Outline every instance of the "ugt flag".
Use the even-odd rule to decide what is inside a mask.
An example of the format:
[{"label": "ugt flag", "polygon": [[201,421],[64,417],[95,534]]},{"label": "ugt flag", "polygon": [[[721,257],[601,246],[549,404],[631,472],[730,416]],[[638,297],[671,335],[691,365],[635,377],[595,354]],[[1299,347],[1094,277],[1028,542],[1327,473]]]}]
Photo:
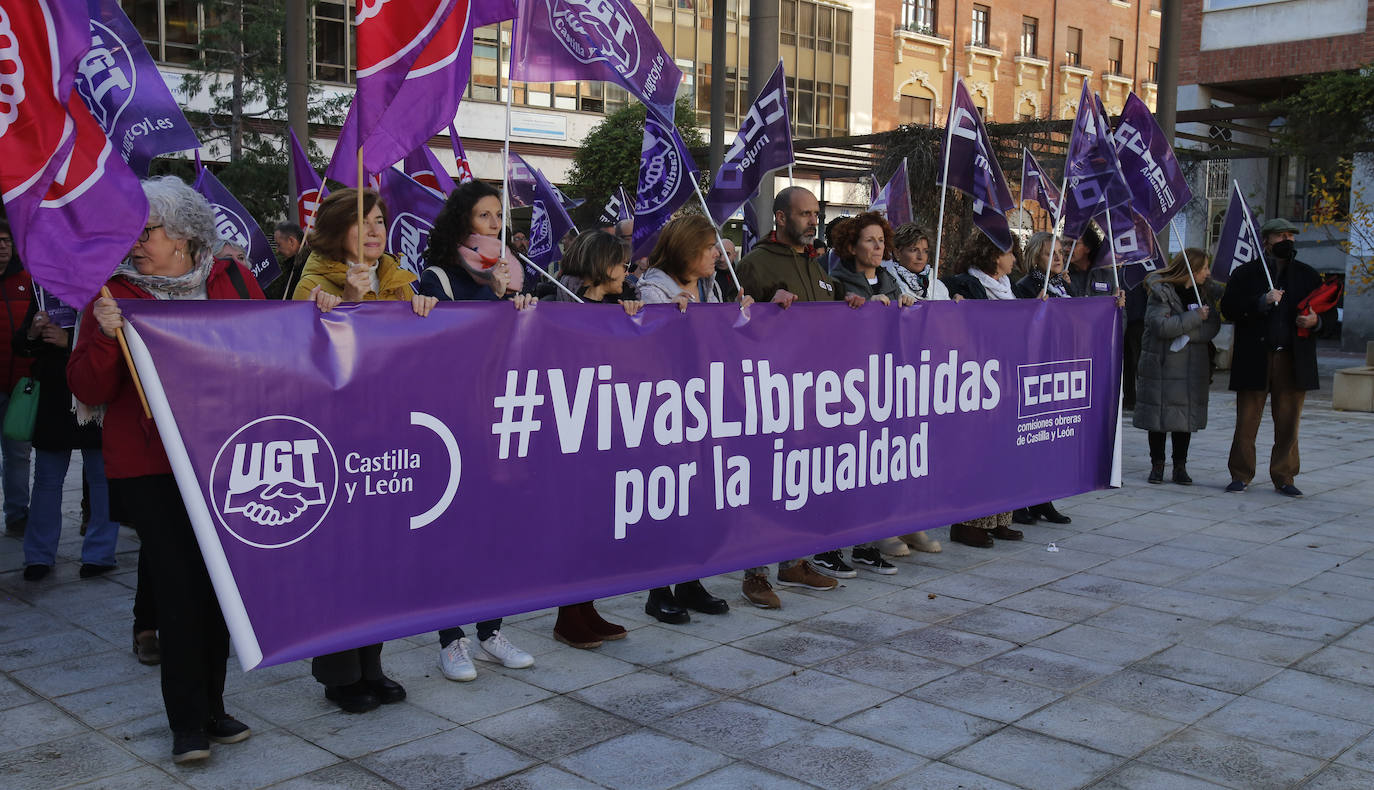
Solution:
[{"label": "ugt flag", "polygon": [[518,0],[513,37],[510,79],[531,82],[555,82],[585,80],[610,81],[619,84],[665,120],[674,119],[674,102],[682,74],[632,0]]},{"label": "ugt flag", "polygon": [[1262,244],[1256,233],[1256,224],[1248,206],[1241,195],[1237,184],[1233,181],[1233,188],[1224,223],[1220,236],[1211,274],[1213,280],[1224,283],[1229,279],[1230,272],[1240,265],[1261,257]]},{"label": "ugt flag", "polygon": [[1102,211],[1131,202],[1132,195],[1121,169],[1108,125],[1095,97],[1084,80],[1065,165],[1066,187],[1063,215],[1065,237],[1079,237],[1091,218]]},{"label": "ugt flag", "polygon": [[256,222],[240,203],[209,170],[202,166],[193,187],[208,200],[216,214],[216,229],[220,238],[245,250],[247,254],[247,264],[260,286],[266,286],[280,275],[280,267],[265,236]]},{"label": "ugt flag", "polygon": [[765,174],[794,162],[784,70],[781,60],[772,75],[753,102],[748,113],[742,121],[732,146],[727,152],[713,180],[706,202],[712,220],[720,227],[757,190]]},{"label": "ugt flag", "polygon": [[1023,146],[1023,160],[1021,188],[1021,202],[1034,199],[1049,215],[1053,225],[1058,223],[1060,192],[1051,179],[1028,149]]},{"label": "ugt flag", "polygon": [[476,180],[465,152],[461,139],[452,123],[449,126],[450,141],[456,161],[456,176],[458,185]]},{"label": "ugt flag", "polygon": [[118,153],[138,176],[147,176],[150,160],[163,153],[200,148],[198,139],[166,85],[139,34],[116,0],[89,0],[90,49],[79,65],[75,88],[108,137],[115,143]]},{"label": "ugt flag", "polygon": [[882,189],[873,209],[884,212],[888,222],[894,228],[913,221],[914,217],[910,195],[910,189],[906,158],[904,157],[889,181]]},{"label": "ugt flag", "polygon": [[394,167],[381,172],[379,193],[389,210],[386,249],[397,255],[403,267],[419,276],[424,267],[423,254],[436,219],[445,202],[445,197]]},{"label": "ugt flag", "polygon": [[1173,217],[1192,199],[1192,193],[1171,145],[1146,104],[1132,92],[1128,97],[1113,137],[1121,168],[1131,192],[1133,207],[1147,219],[1155,233],[1162,231]]},{"label": "ugt flag", "polygon": [[0,115],[0,190],[17,249],[33,279],[66,304],[84,306],[91,300],[136,242],[148,217],[148,205],[136,175],[124,162],[74,87],[80,67],[93,41],[86,3],[27,0],[0,4],[0,24],[4,46],[0,51],[0,86],[4,101]]},{"label": "ugt flag", "polygon": [[950,109],[944,154],[947,181],[940,183],[942,187],[954,187],[973,197],[973,222],[1003,251],[1010,249],[1013,240],[1005,214],[1016,206],[994,153],[980,114],[961,78],[956,78],[955,94]]},{"label": "ugt flag", "polygon": [[453,180],[438,161],[427,144],[423,144],[404,158],[402,165],[405,174],[426,187],[446,196],[456,188]]},{"label": "ugt flag", "polygon": [[650,252],[659,232],[677,210],[689,200],[696,189],[697,168],[675,126],[660,120],[652,113],[646,113],[634,214],[633,253],[635,258],[645,256]]},{"label": "ugt flag", "polygon": [[294,173],[297,193],[294,197],[297,216],[297,223],[307,235],[313,229],[317,209],[326,194],[326,190],[319,175],[313,168],[293,129],[289,131],[291,150],[291,165]]},{"label": "ugt flag", "polygon": [[555,190],[540,171],[532,167],[515,152],[510,152],[507,167],[507,174],[512,202],[517,205],[528,206],[532,208],[528,256],[531,261],[538,266],[546,269],[561,257],[560,243],[569,232],[577,233],[576,227],[565,210]]},{"label": "ugt flag", "polygon": [[1163,256],[1156,243],[1155,232],[1145,217],[1128,204],[1123,204],[1098,216],[1095,221],[1104,231],[1110,229],[1111,244],[1101,244],[1092,263],[1093,267],[1117,266],[1120,285],[1127,291],[1144,281],[1146,276],[1159,268],[1164,261]]},{"label": "ugt flag", "polygon": [[622,221],[631,219],[632,204],[622,184],[612,194],[598,219],[598,227],[609,227],[617,224]]}]

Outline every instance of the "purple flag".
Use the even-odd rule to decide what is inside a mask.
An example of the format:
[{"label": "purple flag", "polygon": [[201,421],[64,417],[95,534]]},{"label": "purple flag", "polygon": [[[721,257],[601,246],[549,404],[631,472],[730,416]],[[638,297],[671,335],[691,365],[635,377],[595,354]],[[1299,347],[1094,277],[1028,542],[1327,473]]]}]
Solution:
[{"label": "purple flag", "polygon": [[199,148],[199,141],[164,81],[140,36],[116,0],[89,0],[91,46],[81,62],[74,86],[107,135],[115,144],[119,154],[139,176],[146,176],[150,160],[163,153]]},{"label": "purple flag", "polygon": [[517,11],[515,0],[471,0],[471,25],[473,29],[514,19]]},{"label": "purple flag", "polygon": [[585,203],[585,199],[577,199],[571,198],[564,193],[555,185],[549,181],[549,186],[565,210],[569,212],[579,207]]},{"label": "purple flag", "polygon": [[307,234],[313,229],[317,209],[327,192],[319,175],[314,169],[293,130],[289,130],[291,149],[291,165],[294,173],[297,192],[294,200],[297,217],[297,223]]},{"label": "purple flag", "polygon": [[1260,258],[1261,240],[1255,236],[1256,223],[1237,186],[1233,182],[1233,188],[1224,223],[1221,232],[1211,272],[1212,279],[1224,283],[1229,279],[1230,272],[1240,265]]},{"label": "purple flag", "polygon": [[554,262],[560,259],[562,252],[560,244],[568,232],[577,233],[576,227],[567,213],[552,186],[538,169],[532,167],[521,157],[512,150],[507,166],[507,173],[511,200],[514,205],[527,206],[532,208],[528,257],[534,264],[546,269]]},{"label": "purple flag", "polygon": [[436,219],[445,202],[445,197],[394,167],[381,172],[379,192],[388,209],[388,227],[386,249],[399,258],[401,265],[418,277],[424,268],[423,254]]},{"label": "purple flag", "polygon": [[85,3],[32,0],[2,5],[6,67],[2,71],[6,111],[0,114],[0,189],[18,253],[35,281],[68,305],[85,307],[137,241],[148,215],[148,205],[136,175],[120,157],[88,107],[73,88],[83,61],[92,44],[90,20]]},{"label": "purple flag", "polygon": [[[358,88],[336,144],[335,154],[325,175],[348,186],[357,186],[357,146],[363,146],[365,171],[376,174],[402,159],[452,122],[470,76],[472,40],[469,0],[413,0],[409,3],[378,3],[361,7],[358,16]],[[380,20],[399,28],[380,28],[375,25]]]},{"label": "purple flag", "polygon": [[446,196],[456,188],[452,179],[439,162],[426,143],[413,151],[404,158],[402,168],[406,175],[428,188]]},{"label": "purple flag", "polygon": [[998,164],[980,114],[961,78],[956,78],[955,93],[950,109],[944,154],[948,181],[940,186],[957,188],[973,198],[973,222],[1002,250],[1010,249],[1012,240],[1006,213],[1016,207],[1005,178]]},{"label": "purple flag", "polygon": [[741,121],[737,135],[714,178],[706,202],[711,217],[717,226],[721,225],[755,193],[766,173],[794,162],[786,86],[783,66],[781,61],[754,101],[746,117]]},{"label": "purple flag", "polygon": [[1155,232],[1145,217],[1127,203],[1110,210],[1110,225],[1106,213],[1096,217],[1097,225],[1105,231],[1110,227],[1112,237],[1111,244],[1101,244],[1092,262],[1093,268],[1117,265],[1121,286],[1128,290],[1143,282],[1146,276],[1160,268],[1164,258],[1156,243]]},{"label": "purple flag", "polygon": [[245,250],[247,255],[246,264],[261,286],[266,286],[280,275],[280,268],[268,241],[258,224],[240,203],[209,170],[201,166],[193,187],[210,202],[216,216],[216,229],[220,238]]},{"label": "purple flag", "polygon": [[461,139],[452,123],[449,123],[449,131],[451,144],[456,161],[456,173],[457,183],[461,184],[476,180],[462,144]]},{"label": "purple flag", "polygon": [[1022,191],[1021,195],[1022,203],[1026,200],[1034,200],[1050,215],[1053,224],[1058,222],[1060,193],[1058,188],[1028,149],[1023,147]]},{"label": "purple flag", "polygon": [[764,236],[753,203],[753,196],[744,205],[744,217],[742,241],[740,252],[741,256],[748,253]]},{"label": "purple flag", "polygon": [[870,183],[870,192],[871,198],[869,210],[885,214],[887,209],[887,196],[875,173],[870,173],[869,177]]},{"label": "purple flag", "polygon": [[646,113],[634,214],[633,253],[635,259],[649,254],[661,229],[678,209],[691,199],[695,191],[696,165],[674,125],[660,121],[653,113]]},{"label": "purple flag", "polygon": [[612,194],[598,219],[598,227],[608,227],[632,218],[631,212],[633,205],[625,191],[622,184]]},{"label": "purple flag", "polygon": [[1096,99],[1084,80],[1065,165],[1067,192],[1064,202],[1064,233],[1066,237],[1079,237],[1091,218],[1106,209],[1114,208],[1132,200],[1131,190],[1121,170],[1109,127]]},{"label": "purple flag", "polygon": [[1192,193],[1169,141],[1144,102],[1132,92],[1128,97],[1113,138],[1122,169],[1132,194],[1132,202],[1136,210],[1147,218],[1155,232],[1161,232],[1173,217],[1192,199]]},{"label": "purple flag", "polygon": [[609,81],[619,84],[665,120],[674,120],[674,100],[683,75],[632,0],[518,0],[512,47],[511,79],[529,82],[554,82],[584,80]]},{"label": "purple flag", "polygon": [[890,225],[895,228],[907,223],[914,221],[910,192],[908,171],[905,156],[889,181],[882,189],[878,198],[871,210],[880,211],[884,213]]}]

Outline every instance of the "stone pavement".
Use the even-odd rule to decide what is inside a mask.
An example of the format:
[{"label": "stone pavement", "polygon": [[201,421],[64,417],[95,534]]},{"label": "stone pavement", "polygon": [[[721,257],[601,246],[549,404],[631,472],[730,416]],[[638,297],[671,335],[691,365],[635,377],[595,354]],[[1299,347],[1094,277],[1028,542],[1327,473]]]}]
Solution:
[{"label": "stone pavement", "polygon": [[535,668],[512,671],[481,663],[475,683],[448,683],[436,669],[437,640],[430,634],[388,643],[383,664],[409,690],[409,701],[356,717],[328,705],[304,661],[245,674],[230,665],[228,709],[255,730],[245,744],[214,747],[212,759],[194,768],[172,765],[156,670],[138,665],[129,649],[135,537],[122,535],[119,573],[78,581],[77,467],[69,479],[68,522],[58,569],[42,583],[23,582],[19,540],[0,542],[0,785],[10,788],[327,787],[675,788],[797,787],[978,788],[1366,788],[1374,786],[1374,549],[1368,512],[1374,503],[1374,415],[1334,413],[1320,396],[1309,401],[1303,428],[1304,500],[1286,500],[1261,479],[1244,495],[1222,493],[1234,403],[1219,374],[1212,402],[1212,429],[1196,435],[1190,468],[1198,486],[1147,486],[1144,432],[1126,428],[1126,487],[1060,502],[1072,525],[1027,527],[1027,541],[984,551],[946,543],[945,553],[898,560],[899,576],[862,575],[828,594],[783,590],[781,611],[758,611],[739,601],[739,574],[706,580],[708,588],[733,600],[729,615],[663,627],[642,614],[643,593],[603,601],[601,611],[632,629],[629,638],[590,652],[554,643],[550,610],[507,618],[508,636],[538,656]]}]

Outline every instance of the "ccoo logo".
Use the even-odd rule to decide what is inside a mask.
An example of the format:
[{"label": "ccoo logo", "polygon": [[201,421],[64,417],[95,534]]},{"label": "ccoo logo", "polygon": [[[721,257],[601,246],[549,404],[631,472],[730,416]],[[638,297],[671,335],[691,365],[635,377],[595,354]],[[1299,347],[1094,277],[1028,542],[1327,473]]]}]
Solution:
[{"label": "ccoo logo", "polygon": [[1017,366],[1018,388],[1020,396],[1018,400],[1018,417],[1023,418],[1053,413],[1072,411],[1090,408],[1092,391],[1092,359],[1078,359],[1038,363]]},{"label": "ccoo logo", "polygon": [[332,507],[339,479],[338,464],[333,448],[323,434],[310,423],[292,416],[278,415],[256,419],[236,431],[221,447],[211,469],[210,489],[212,508],[223,527],[239,541],[258,548],[283,548],[304,539],[320,525]]}]

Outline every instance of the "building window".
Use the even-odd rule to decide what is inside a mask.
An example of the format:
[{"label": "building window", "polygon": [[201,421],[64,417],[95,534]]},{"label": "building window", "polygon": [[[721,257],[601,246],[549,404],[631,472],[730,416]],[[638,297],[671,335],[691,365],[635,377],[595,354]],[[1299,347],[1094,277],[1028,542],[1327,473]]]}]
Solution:
[{"label": "building window", "polygon": [[1020,48],[1020,54],[1024,56],[1036,57],[1038,53],[1038,19],[1033,17],[1023,17],[1023,21]]},{"label": "building window", "polygon": [[974,3],[973,7],[972,30],[972,45],[986,47],[989,41],[990,19],[990,7]]},{"label": "building window", "polygon": [[1158,70],[1159,50],[1155,47],[1149,47],[1147,50],[1147,81],[1154,83],[1158,83]]},{"label": "building window", "polygon": [[322,0],[314,5],[315,31],[314,78],[321,81],[342,83],[349,81],[351,61],[349,47],[352,39],[348,15],[344,3]]},{"label": "building window", "polygon": [[1111,37],[1109,39],[1108,54],[1108,73],[1116,75],[1123,75],[1123,59],[1124,43],[1122,39]]},{"label": "building window", "polygon": [[796,41],[796,21],[797,5],[796,0],[783,0],[780,5],[779,26],[780,33],[779,38],[780,44],[793,45]]},{"label": "building window", "polygon": [[900,97],[899,118],[899,123],[905,124],[931,125],[933,112],[933,99],[903,95]]},{"label": "building window", "polygon": [[929,35],[935,35],[936,29],[936,0],[903,0],[902,7],[902,28],[908,30]]},{"label": "building window", "polygon": [[1068,27],[1065,57],[1066,64],[1073,66],[1081,66],[1082,52],[1082,30],[1074,27]]},{"label": "building window", "polygon": [[851,24],[851,11],[836,8],[835,27],[835,54],[846,56],[850,54]]}]

